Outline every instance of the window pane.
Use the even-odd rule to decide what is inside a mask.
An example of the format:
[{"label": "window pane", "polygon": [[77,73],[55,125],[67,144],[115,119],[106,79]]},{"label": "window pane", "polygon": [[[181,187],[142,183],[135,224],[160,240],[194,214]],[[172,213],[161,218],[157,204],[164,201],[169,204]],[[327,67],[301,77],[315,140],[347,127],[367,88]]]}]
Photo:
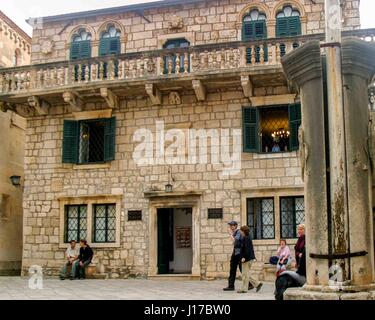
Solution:
[{"label": "window pane", "polygon": [[304,202],[304,198],[296,198],[295,202],[296,206],[296,225],[303,224],[305,221],[305,213]]},{"label": "window pane", "polygon": [[289,147],[289,139],[290,135],[289,126],[289,120],[288,109],[287,105],[282,107],[276,107],[260,108],[259,114],[260,118],[261,151],[266,153],[271,152],[283,152],[288,151]]},{"label": "window pane", "polygon": [[108,232],[108,242],[115,242],[116,238],[116,234],[115,230],[111,230],[109,231]]},{"label": "window pane", "polygon": [[85,239],[87,235],[86,236],[87,224],[87,206],[67,206],[66,209],[67,214],[66,225],[66,230],[65,241],[68,242],[72,240],[78,241],[81,239]]},{"label": "window pane", "polygon": [[273,199],[264,199],[266,200],[262,200],[262,231],[263,239],[270,239],[275,238],[274,229],[274,206]]}]

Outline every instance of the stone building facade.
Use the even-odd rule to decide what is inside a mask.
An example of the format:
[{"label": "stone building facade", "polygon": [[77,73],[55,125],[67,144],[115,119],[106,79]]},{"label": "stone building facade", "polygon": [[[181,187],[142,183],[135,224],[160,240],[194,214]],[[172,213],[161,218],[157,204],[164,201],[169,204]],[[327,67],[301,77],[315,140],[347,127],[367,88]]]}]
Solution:
[{"label": "stone building facade", "polygon": [[[227,277],[232,246],[227,231],[227,222],[234,219],[251,227],[257,256],[254,271],[263,276],[264,264],[276,250],[281,238],[287,238],[290,246],[294,245],[296,224],[304,221],[304,192],[298,155],[298,128],[301,122],[298,92],[286,80],[280,64],[282,56],[310,39],[324,39],[324,1],[297,0],[263,1],[230,0],[198,1],[167,1],[43,18],[30,21],[34,26],[32,45],[32,65],[28,68],[9,69],[0,74],[0,98],[2,110],[13,110],[27,117],[25,176],[23,273],[32,265],[41,265],[47,274],[56,274],[61,266],[68,241],[73,238],[87,238],[95,251],[96,272],[113,277],[182,275],[198,278]],[[359,30],[359,0],[343,1],[343,17],[346,35],[362,37],[375,34],[370,30]],[[198,159],[193,154],[207,148],[209,155]],[[200,137],[199,148],[193,148],[196,134]],[[173,159],[166,157],[167,153],[176,155]]]},{"label": "stone building facade", "polygon": [[[0,132],[4,138],[0,143],[0,148],[2,155],[0,161],[0,274],[19,274],[21,269],[23,239],[22,238],[22,190],[13,186],[9,178],[14,175],[23,176],[24,152],[26,120],[15,113],[11,112],[5,113],[0,112]],[[31,38],[24,32],[0,10],[0,68],[26,65],[30,64],[31,48]]]}]

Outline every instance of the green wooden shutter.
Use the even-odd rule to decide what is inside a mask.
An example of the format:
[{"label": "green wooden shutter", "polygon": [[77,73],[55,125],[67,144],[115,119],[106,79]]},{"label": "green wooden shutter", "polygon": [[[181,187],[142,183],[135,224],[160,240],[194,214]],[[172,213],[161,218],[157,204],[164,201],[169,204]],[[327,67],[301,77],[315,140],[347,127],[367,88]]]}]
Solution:
[{"label": "green wooden shutter", "polygon": [[293,16],[288,18],[288,24],[289,36],[296,36],[301,35],[301,26],[300,17],[298,16]]},{"label": "green wooden shutter", "polygon": [[282,37],[295,36],[301,35],[301,24],[300,17],[298,16],[291,16],[293,17],[289,17],[277,18],[276,32],[276,36],[278,37]]},{"label": "green wooden shutter", "polygon": [[78,42],[80,43],[80,58],[82,59],[86,58],[90,58],[91,56],[91,41],[89,40],[85,41]]},{"label": "green wooden shutter", "polygon": [[69,120],[65,120],[64,122],[63,143],[63,149],[62,162],[65,163],[71,163],[76,164],[78,161],[78,157],[79,135],[79,123],[76,121]]},{"label": "green wooden shutter", "polygon": [[73,42],[71,45],[70,55],[70,59],[72,60],[79,59],[80,57],[80,46],[79,42]]},{"label": "green wooden shutter", "polygon": [[105,134],[104,141],[104,161],[106,162],[115,160],[116,134],[116,118],[114,117],[112,118],[106,119],[106,123],[104,131],[104,136]]},{"label": "green wooden shutter", "polygon": [[266,25],[265,21],[258,21],[254,23],[255,37],[255,39],[263,39],[267,37]]},{"label": "green wooden shutter", "polygon": [[244,22],[243,24],[242,33],[242,37],[243,41],[253,40],[255,36],[254,37],[255,32],[254,27],[254,22],[250,21],[248,22]]},{"label": "green wooden shutter", "polygon": [[259,123],[258,109],[254,108],[248,108],[243,108],[243,136],[244,152],[258,152],[259,150],[258,145],[259,147],[259,137],[258,133],[259,129],[258,121]]},{"label": "green wooden shutter", "polygon": [[288,18],[277,18],[276,29],[276,36],[279,37],[285,37],[289,36],[288,27]]},{"label": "green wooden shutter", "polygon": [[109,53],[112,54],[116,55],[120,54],[121,49],[120,51],[121,46],[120,42],[120,38],[116,37],[117,38],[111,38],[110,40],[109,49]]},{"label": "green wooden shutter", "polygon": [[289,141],[290,145],[290,150],[293,151],[298,150],[299,146],[298,133],[299,128],[301,125],[301,104],[292,104],[294,105],[289,105],[289,113],[290,133],[290,137]]},{"label": "green wooden shutter", "polygon": [[109,38],[105,38],[100,40],[99,51],[99,56],[104,56],[108,54],[109,52],[110,39]]}]

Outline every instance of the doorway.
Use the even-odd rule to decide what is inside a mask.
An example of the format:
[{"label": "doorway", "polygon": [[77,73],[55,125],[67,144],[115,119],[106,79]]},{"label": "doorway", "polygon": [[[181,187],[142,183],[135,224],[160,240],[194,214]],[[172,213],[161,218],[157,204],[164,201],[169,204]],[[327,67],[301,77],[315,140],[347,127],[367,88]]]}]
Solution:
[{"label": "doorway", "polygon": [[162,208],[157,210],[157,217],[158,235],[157,240],[158,274],[192,274],[193,259],[192,236],[192,208]]}]

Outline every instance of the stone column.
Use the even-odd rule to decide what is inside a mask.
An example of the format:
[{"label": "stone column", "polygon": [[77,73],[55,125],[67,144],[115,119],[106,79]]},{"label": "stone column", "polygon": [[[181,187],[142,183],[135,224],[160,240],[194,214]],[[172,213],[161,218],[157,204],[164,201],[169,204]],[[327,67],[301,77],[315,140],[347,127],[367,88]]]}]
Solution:
[{"label": "stone column", "polygon": [[[330,108],[335,108],[331,99],[327,107],[329,122],[328,136],[323,136],[324,128],[321,118],[314,118],[313,110],[322,104],[321,100],[323,83],[316,70],[319,69],[319,42],[310,42],[286,56],[282,61],[287,78],[297,83],[301,91],[303,127],[302,151],[307,159],[304,172],[305,182],[308,262],[307,263],[307,284],[301,289],[288,289],[284,296],[287,300],[302,299],[371,299],[375,298],[374,244],[372,202],[372,176],[375,166],[372,135],[373,129],[370,125],[368,102],[368,86],[375,72],[375,46],[359,39],[346,38],[342,43],[342,62],[339,76],[343,86],[342,101],[336,105],[342,104],[343,125],[340,130],[340,141],[344,141],[342,146],[333,145],[334,137],[329,135],[338,135],[331,129],[337,119]],[[327,282],[328,260],[345,267],[342,282],[332,286]],[[345,168],[347,178],[340,180],[345,191],[345,200],[341,198],[340,203],[346,203],[347,209],[335,207],[337,198],[332,193],[337,191],[337,186],[331,187],[338,178],[337,172]],[[345,150],[342,167],[332,174],[332,170],[339,165],[337,156],[329,158],[331,175],[325,176],[322,171],[328,160],[328,156],[334,153],[333,149]],[[324,158],[322,149],[318,147],[322,140],[330,141],[330,150],[326,150]],[[312,160],[309,156],[316,151],[321,157],[316,156]],[[337,74],[327,68],[327,74]],[[326,190],[331,192],[331,197],[327,194]],[[322,213],[320,204],[324,203]],[[332,86],[328,86],[327,90],[332,90]],[[322,117],[323,112],[316,112]],[[328,227],[333,228],[330,234]],[[342,248],[338,245],[342,240]],[[314,167],[314,171],[308,170]],[[319,190],[326,187],[324,191]]]},{"label": "stone column", "polygon": [[307,256],[307,285],[328,285],[328,260],[314,259],[310,258],[310,253],[319,254],[327,254],[328,250],[328,228],[326,158],[325,141],[324,104],[324,99],[322,69],[319,40],[308,43],[284,57],[282,62],[287,78],[299,87],[302,107],[302,128],[299,133],[300,143],[300,158],[302,169],[302,177],[305,183],[306,242]]},{"label": "stone column", "polygon": [[359,39],[350,38],[343,40],[343,61],[342,68],[343,72],[345,123],[345,135],[347,154],[348,194],[349,216],[349,248],[351,253],[367,252],[367,254],[350,258],[351,286],[358,286],[367,285],[374,281],[374,250],[372,204],[372,177],[370,157],[370,138],[368,98],[368,87],[375,72],[375,46]]}]

